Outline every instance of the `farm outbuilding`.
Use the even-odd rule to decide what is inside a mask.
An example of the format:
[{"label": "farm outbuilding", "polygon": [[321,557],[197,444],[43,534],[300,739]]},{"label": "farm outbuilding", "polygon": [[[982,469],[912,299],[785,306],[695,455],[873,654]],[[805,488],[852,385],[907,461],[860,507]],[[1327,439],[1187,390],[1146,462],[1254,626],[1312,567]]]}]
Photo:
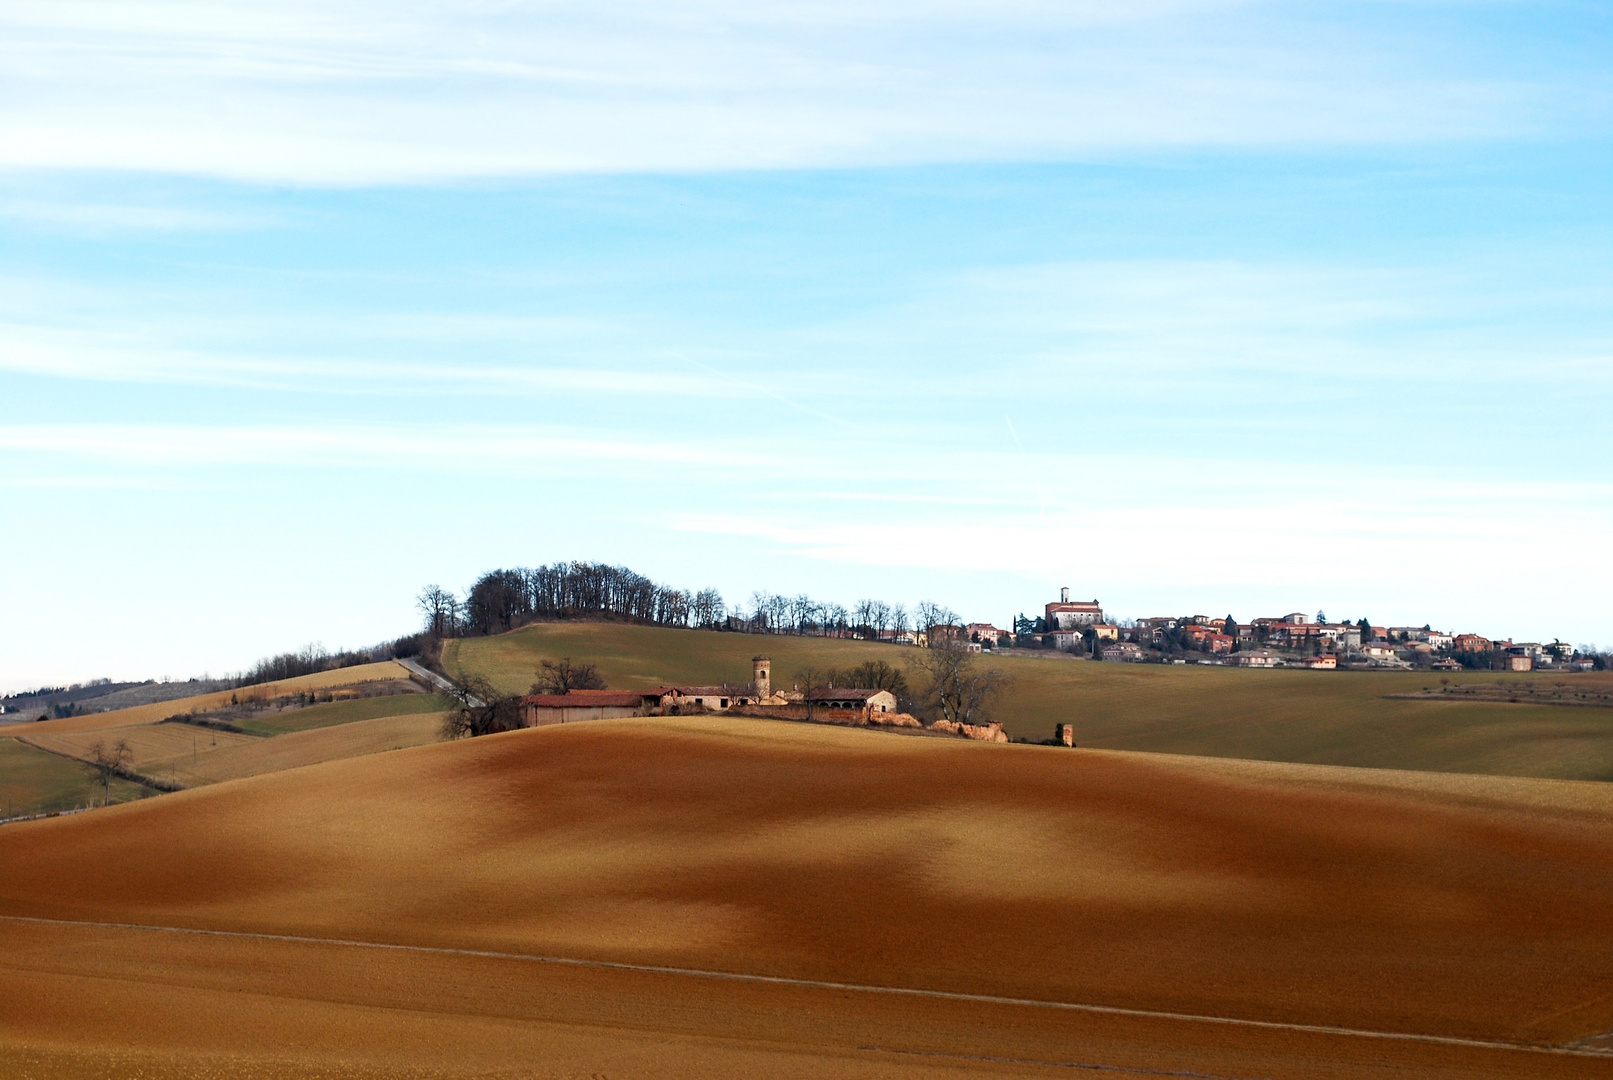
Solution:
[{"label": "farm outbuilding", "polygon": [[818,689],[811,692],[811,700],[814,705],[829,708],[866,710],[872,713],[893,713],[897,711],[897,698],[887,690],[859,688],[831,688]]},{"label": "farm outbuilding", "polygon": [[659,703],[659,697],[652,693],[580,690],[558,695],[532,695],[520,699],[521,720],[525,726],[532,727],[588,720],[634,717],[648,715]]}]

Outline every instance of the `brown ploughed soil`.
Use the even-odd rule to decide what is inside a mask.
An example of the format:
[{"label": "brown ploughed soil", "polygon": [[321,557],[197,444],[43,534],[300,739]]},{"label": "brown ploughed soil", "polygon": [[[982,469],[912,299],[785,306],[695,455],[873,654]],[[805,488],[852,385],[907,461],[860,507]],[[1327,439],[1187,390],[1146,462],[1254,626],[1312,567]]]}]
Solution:
[{"label": "brown ploughed soil", "polygon": [[[816,1077],[1186,1075],[1223,1078],[1613,1076],[1613,1056],[1551,1052],[1613,1030],[1613,789],[1600,784],[1397,772],[960,742],[740,718],[700,717],[564,725],[327,763],[0,831],[0,1075],[155,1077]],[[723,979],[651,966],[778,977],[782,983]],[[533,960],[539,956],[627,964],[609,968]],[[224,930],[207,936],[111,925]]]}]

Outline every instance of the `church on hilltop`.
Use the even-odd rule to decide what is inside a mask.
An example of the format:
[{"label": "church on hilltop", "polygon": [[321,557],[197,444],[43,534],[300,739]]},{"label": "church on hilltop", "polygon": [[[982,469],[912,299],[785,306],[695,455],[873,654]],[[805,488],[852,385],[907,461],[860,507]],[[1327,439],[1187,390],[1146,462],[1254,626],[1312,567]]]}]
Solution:
[{"label": "church on hilltop", "polygon": [[1069,587],[1063,587],[1059,601],[1047,604],[1045,608],[1045,624],[1047,631],[1068,630],[1083,630],[1087,627],[1105,623],[1103,611],[1099,602],[1095,599],[1091,601],[1071,601]]}]

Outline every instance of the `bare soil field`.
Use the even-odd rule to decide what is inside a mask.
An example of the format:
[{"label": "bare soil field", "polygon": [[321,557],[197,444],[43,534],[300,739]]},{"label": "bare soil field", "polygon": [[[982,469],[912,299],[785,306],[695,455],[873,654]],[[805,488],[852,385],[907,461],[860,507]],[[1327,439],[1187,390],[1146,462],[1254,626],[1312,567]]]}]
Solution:
[{"label": "bare soil field", "polygon": [[699,716],[556,726],[311,766],[61,819],[0,827],[0,1071],[16,1076],[305,1077],[1065,1076],[1087,1072],[1232,1078],[1609,1076],[1613,1057],[1588,1050],[1613,1027],[1613,789],[1598,784],[1350,769],[1057,748],[971,744],[762,720]]},{"label": "bare soil field", "polygon": [[[1013,677],[1014,685],[992,713],[1009,735],[1038,741],[1052,737],[1056,723],[1071,724],[1084,747],[1336,765],[1586,780],[1613,780],[1613,709],[1591,701],[1613,692],[1613,673],[1528,674],[1365,671],[1254,670],[1218,667],[1095,663],[1050,653],[981,658]],[[631,689],[671,682],[748,681],[752,654],[772,655],[775,684],[787,686],[794,671],[804,665],[847,668],[870,658],[901,665],[913,650],[900,646],[830,639],[666,629],[619,623],[542,623],[499,636],[449,642],[443,654],[448,670],[484,675],[507,691],[525,691],[540,659],[566,656],[596,664],[611,688]],[[1511,689],[1527,682],[1588,704],[1571,710],[1550,702],[1510,701]]]}]

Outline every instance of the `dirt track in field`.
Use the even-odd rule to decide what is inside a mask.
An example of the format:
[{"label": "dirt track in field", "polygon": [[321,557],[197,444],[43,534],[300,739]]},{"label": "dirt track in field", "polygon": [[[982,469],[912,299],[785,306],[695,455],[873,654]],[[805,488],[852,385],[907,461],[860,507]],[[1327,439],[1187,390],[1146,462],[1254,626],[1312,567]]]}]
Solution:
[{"label": "dirt track in field", "polygon": [[761,721],[694,718],[578,724],[337,762],[0,831],[0,914],[543,955],[1260,1021],[1265,1027],[540,963],[508,958],[0,920],[0,1070],[10,1075],[299,1076],[1065,1075],[1092,1065],[1227,1077],[1611,1075],[1613,1059],[1297,1030],[1310,1025],[1557,1048],[1613,1029],[1613,790],[1594,784],[1395,773],[928,740]]}]

